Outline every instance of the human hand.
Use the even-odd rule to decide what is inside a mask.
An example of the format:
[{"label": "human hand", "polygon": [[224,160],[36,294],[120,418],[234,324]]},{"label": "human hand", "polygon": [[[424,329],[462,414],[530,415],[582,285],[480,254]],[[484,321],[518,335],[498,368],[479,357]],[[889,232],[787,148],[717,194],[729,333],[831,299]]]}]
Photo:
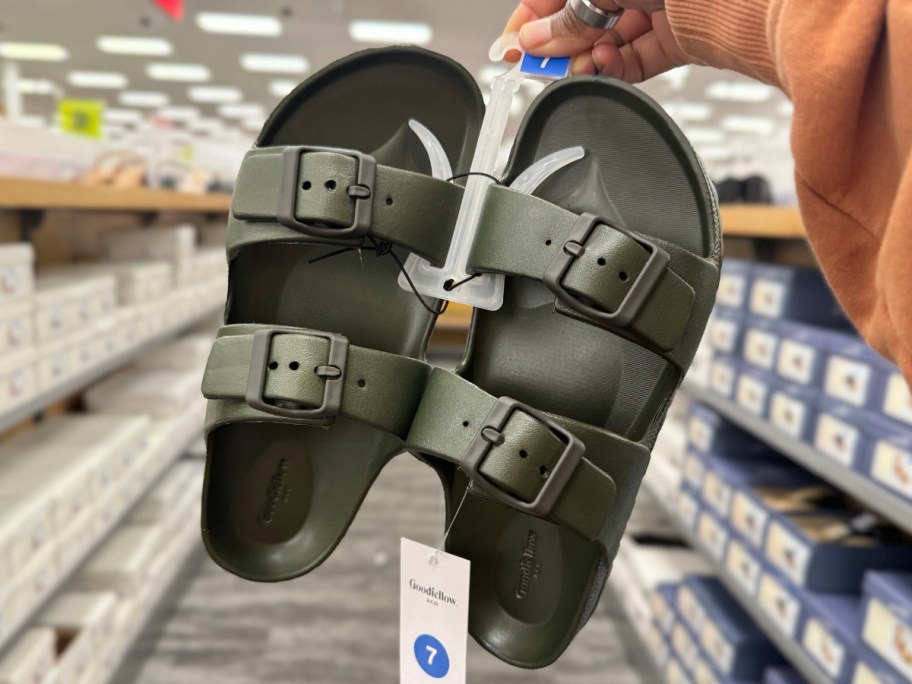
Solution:
[{"label": "human hand", "polygon": [[[593,4],[608,11],[624,9],[624,13],[614,28],[606,31],[588,26],[577,17],[564,0],[522,0],[507,24],[504,33],[519,31],[521,44],[524,50],[537,56],[574,56],[572,71],[577,74],[601,74],[634,83],[643,81],[671,69],[691,62],[678,45],[672,33],[664,8],[665,0],[592,0]],[[516,61],[519,56],[515,52],[507,57],[508,61]]]}]

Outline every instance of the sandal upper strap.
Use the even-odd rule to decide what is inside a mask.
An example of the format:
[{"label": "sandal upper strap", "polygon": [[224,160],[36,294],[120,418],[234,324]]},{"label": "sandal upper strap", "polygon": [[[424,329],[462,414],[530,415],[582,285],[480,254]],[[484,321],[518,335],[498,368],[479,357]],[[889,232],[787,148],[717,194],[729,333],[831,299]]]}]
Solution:
[{"label": "sandal upper strap", "polygon": [[619,509],[633,507],[633,497],[620,492],[635,492],[649,460],[648,449],[608,431],[560,416],[543,412],[506,397],[494,397],[467,380],[448,371],[433,369],[406,442],[407,449],[432,455],[455,463],[466,473],[477,493],[521,511],[559,523],[589,540],[599,539],[610,545],[618,542],[627,518]]},{"label": "sandal upper strap", "polygon": [[[228,251],[230,259],[242,248],[252,243],[298,241],[358,246],[366,235],[404,247],[440,267],[445,262],[464,191],[460,186],[422,174],[379,164],[369,155],[350,150],[304,146],[258,148],[248,152],[240,169],[232,205],[232,224],[237,224],[237,229],[229,231]],[[269,223],[250,231],[248,222]]]},{"label": "sandal upper strap", "polygon": [[238,403],[233,410],[220,412],[231,420],[266,420],[328,426],[338,416],[345,416],[371,425],[402,438],[407,434],[429,373],[429,366],[422,361],[352,344],[342,335],[320,331],[287,327],[248,325],[236,325],[223,328],[212,348],[205,372],[202,389],[206,399]]},{"label": "sandal upper strap", "polygon": [[555,293],[558,312],[616,332],[667,357],[686,336],[695,306],[695,290],[701,292],[718,280],[718,268],[714,263],[680,247],[635,233],[609,220],[590,214],[578,215],[539,198],[515,192],[507,188],[492,186],[489,190],[468,265],[469,272],[499,273],[542,281]]}]

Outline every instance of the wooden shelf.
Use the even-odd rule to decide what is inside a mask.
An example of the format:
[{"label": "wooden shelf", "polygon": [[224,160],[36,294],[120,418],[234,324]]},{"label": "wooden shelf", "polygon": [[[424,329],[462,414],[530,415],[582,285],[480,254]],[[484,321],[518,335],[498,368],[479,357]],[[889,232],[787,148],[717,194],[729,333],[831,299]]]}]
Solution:
[{"label": "wooden shelf", "polygon": [[761,205],[723,205],[720,210],[724,235],[731,237],[741,237],[787,239],[805,239],[806,235],[800,213],[797,207],[781,207]]},{"label": "wooden shelf", "polygon": [[4,177],[0,179],[0,209],[115,211],[151,211],[228,212],[232,196],[226,194],[192,194],[144,188],[119,188],[103,186],[86,186],[75,183],[54,182]]}]

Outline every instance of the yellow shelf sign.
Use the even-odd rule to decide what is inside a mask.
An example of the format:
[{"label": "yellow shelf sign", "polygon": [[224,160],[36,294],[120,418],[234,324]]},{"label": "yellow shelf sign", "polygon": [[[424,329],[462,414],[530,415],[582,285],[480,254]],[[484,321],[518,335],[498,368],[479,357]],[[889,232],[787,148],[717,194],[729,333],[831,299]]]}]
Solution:
[{"label": "yellow shelf sign", "polygon": [[101,138],[103,134],[103,120],[104,102],[99,100],[71,99],[61,99],[58,104],[58,111],[61,130],[66,132],[93,138]]}]

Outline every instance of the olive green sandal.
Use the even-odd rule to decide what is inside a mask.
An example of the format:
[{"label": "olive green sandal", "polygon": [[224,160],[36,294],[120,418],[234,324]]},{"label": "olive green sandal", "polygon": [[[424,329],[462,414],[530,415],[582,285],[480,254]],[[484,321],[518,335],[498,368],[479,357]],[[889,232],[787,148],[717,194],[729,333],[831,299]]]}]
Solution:
[{"label": "olive green sandal", "polygon": [[440,470],[447,493],[448,552],[471,560],[470,633],[500,659],[521,667],[544,667],[559,657],[593,612],[615,556],[669,402],[694,356],[712,307],[719,278],[721,235],[714,193],[698,159],[677,127],[656,104],[631,86],[599,78],[577,77],[555,83],[541,94],[525,117],[504,180],[505,186],[536,161],[563,148],[582,145],[587,156],[553,175],[531,197],[498,185],[490,188],[469,263],[470,272],[506,275],[504,306],[496,312],[475,311],[466,357],[455,373],[433,370],[407,441],[408,449]]},{"label": "olive green sandal", "polygon": [[228,243],[230,270],[226,323],[213,346],[202,389],[208,399],[207,456],[202,521],[204,541],[212,558],[229,572],[257,581],[282,581],[306,573],[326,559],[344,535],[373,480],[388,461],[401,451],[430,370],[423,358],[440,302],[423,300],[398,286],[399,266],[412,251],[440,266],[445,260],[464,189],[432,176],[428,149],[414,133],[414,119],[430,132],[458,171],[468,171],[485,106],[472,76],[451,60],[421,49],[395,48],[363,52],[334,63],[298,87],[275,109],[241,168],[232,202]]}]

